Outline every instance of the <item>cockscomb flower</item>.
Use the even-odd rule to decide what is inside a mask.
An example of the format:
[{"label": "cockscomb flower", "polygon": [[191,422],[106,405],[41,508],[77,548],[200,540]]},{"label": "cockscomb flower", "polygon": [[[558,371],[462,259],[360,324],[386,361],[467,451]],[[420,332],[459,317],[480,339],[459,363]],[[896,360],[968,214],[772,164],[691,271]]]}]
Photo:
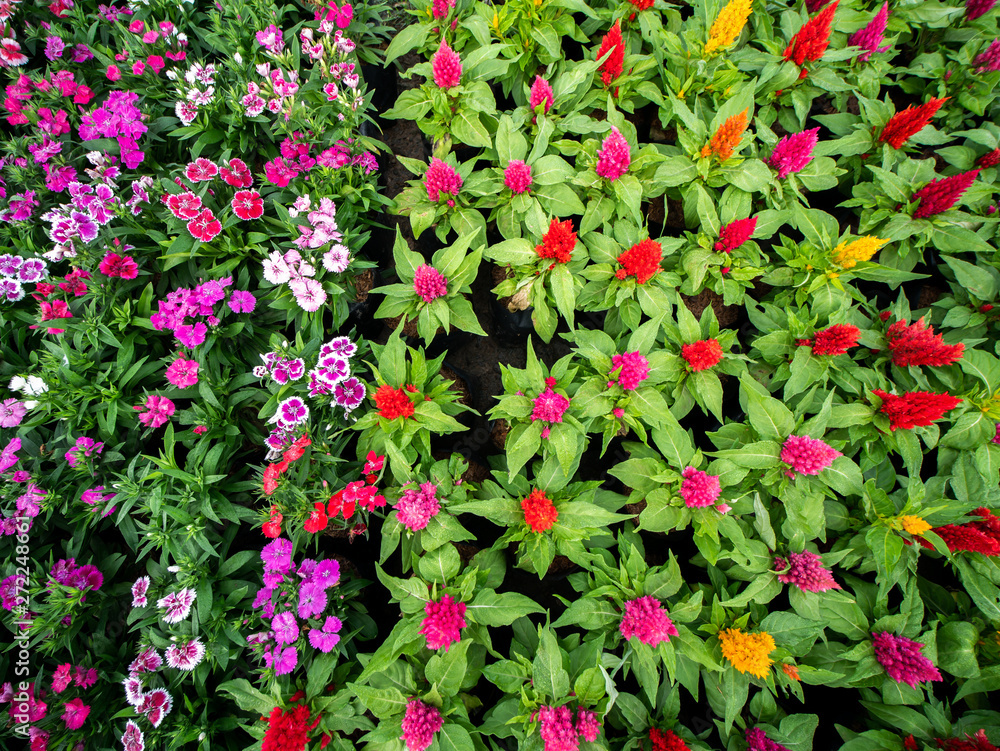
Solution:
[{"label": "cockscomb flower", "polygon": [[451,595],[444,595],[439,602],[430,601],[425,606],[425,615],[419,633],[426,637],[427,647],[432,650],[444,648],[446,652],[451,644],[461,640],[460,629],[467,626],[465,616],[466,606],[464,602],[455,602]]},{"label": "cockscomb flower", "polygon": [[525,518],[525,522],[532,531],[539,533],[547,531],[552,528],[558,517],[558,511],[553,503],[545,494],[544,490],[536,489],[530,492],[528,496],[521,501],[521,505]]},{"label": "cockscomb flower", "polygon": [[408,751],[425,751],[434,740],[433,736],[442,728],[444,721],[438,709],[413,697],[407,704],[401,726],[403,734],[401,738],[405,743]]},{"label": "cockscomb flower", "polygon": [[773,563],[774,569],[778,571],[777,577],[782,583],[793,584],[803,591],[818,592],[842,588],[834,579],[830,571],[823,566],[821,557],[809,551],[804,551],[800,553],[789,553],[785,556],[776,556]]},{"label": "cockscomb flower", "polygon": [[719,238],[714,245],[714,250],[730,253],[744,244],[754,233],[757,223],[757,217],[750,217],[745,219],[735,220],[720,229]]},{"label": "cockscomb flower", "polygon": [[651,743],[651,751],[690,751],[689,747],[677,734],[670,730],[662,731],[656,728],[650,728],[649,733],[649,739]]},{"label": "cockscomb flower", "polygon": [[839,243],[831,253],[831,260],[843,269],[851,269],[859,262],[867,262],[889,241],[872,236],[865,236],[849,243],[845,242]]},{"label": "cockscomb flower", "polygon": [[577,240],[577,236],[573,229],[573,224],[569,219],[561,222],[553,217],[548,230],[542,239],[542,243],[536,245],[535,250],[540,259],[551,259],[559,263],[569,263]]},{"label": "cockscomb flower", "polygon": [[884,38],[889,13],[888,2],[885,2],[867,25],[850,35],[847,45],[860,47],[863,51],[856,58],[863,62],[869,60],[872,54],[888,51],[889,46],[880,46]]},{"label": "cockscomb flower", "polygon": [[[953,738],[949,739],[935,738],[935,742],[942,751],[1000,751],[1000,748],[992,744],[987,737],[984,730],[980,729],[974,735],[966,734],[965,738]],[[917,748],[915,742],[913,748]]]},{"label": "cockscomb flower", "polygon": [[898,683],[905,683],[912,687],[923,681],[942,681],[942,675],[929,659],[921,654],[924,644],[887,632],[874,633],[872,639],[876,659],[885,669],[888,675]]},{"label": "cockscomb flower", "polygon": [[[995,39],[987,48],[975,57],[972,64],[976,67],[976,73],[982,73],[987,71],[994,72],[1000,70],[1000,39]],[[979,166],[995,166],[994,165],[981,165]]]},{"label": "cockscomb flower", "polygon": [[880,411],[889,417],[891,430],[930,426],[933,422],[942,418],[944,414],[957,406],[963,400],[946,393],[940,393],[920,391],[907,392],[902,395],[891,394],[877,389],[872,392],[882,400]]},{"label": "cockscomb flower", "polygon": [[381,417],[391,420],[400,417],[405,419],[414,415],[415,407],[404,389],[391,387],[387,384],[383,384],[375,391],[374,400]]},{"label": "cockscomb flower", "polygon": [[[576,732],[586,741],[593,744],[597,739],[600,732],[600,721],[595,712],[578,706],[575,726]],[[648,0],[649,4],[652,5],[652,0]]]},{"label": "cockscomb flower", "polygon": [[[945,543],[951,552],[974,552],[989,556],[1000,556],[1000,518],[984,507],[980,507],[973,511],[980,519],[962,524],[950,524],[932,529]],[[932,544],[921,538],[920,543],[925,547],[932,548]]]},{"label": "cockscomb flower", "polygon": [[965,15],[967,20],[974,20],[989,12],[994,6],[997,0],[967,0],[965,5],[966,11]]},{"label": "cockscomb flower", "polygon": [[975,180],[980,170],[978,168],[960,174],[932,181],[913,194],[911,201],[919,199],[919,203],[913,214],[913,218],[926,218],[951,209]]},{"label": "cockscomb flower", "polygon": [[813,152],[818,140],[819,127],[782,137],[775,146],[767,162],[771,166],[777,170],[778,177],[782,179],[805,168],[811,162]]},{"label": "cockscomb flower", "polygon": [[922,316],[919,320],[909,325],[902,321],[897,321],[891,324],[886,334],[893,364],[902,367],[925,365],[939,367],[954,363],[961,359],[964,349],[964,343],[949,345],[944,343],[942,334],[934,334],[932,327],[926,325]]},{"label": "cockscomb flower", "polygon": [[843,454],[834,449],[823,441],[806,436],[791,435],[785,440],[780,456],[781,461],[789,465],[792,471],[805,475],[817,475],[824,469],[831,465],[834,460]]},{"label": "cockscomb flower", "polygon": [[429,200],[437,203],[442,193],[448,197],[450,206],[454,206],[453,198],[457,195],[463,184],[463,179],[455,168],[438,158],[433,158],[425,175],[425,184]]},{"label": "cockscomb flower", "polygon": [[522,160],[512,160],[505,170],[504,179],[505,184],[514,194],[521,194],[527,192],[533,183],[531,167]]},{"label": "cockscomb flower", "polygon": [[742,31],[752,10],[752,0],[730,0],[722,9],[710,29],[708,40],[705,47],[705,54],[710,55],[717,50],[730,46],[737,38]]},{"label": "cockscomb flower", "polygon": [[579,747],[579,734],[574,726],[571,710],[566,706],[540,706],[537,715],[540,725],[539,732],[544,745],[544,751],[577,751]]},{"label": "cockscomb flower", "polygon": [[637,638],[642,643],[655,648],[662,642],[669,642],[671,636],[678,636],[678,630],[664,609],[661,601],[653,596],[646,596],[625,602],[623,616],[619,626],[619,630],[625,639]]},{"label": "cockscomb flower", "polygon": [[419,488],[409,488],[405,490],[395,507],[399,521],[410,531],[417,531],[425,529],[431,518],[437,515],[441,507],[440,502],[436,495],[437,487],[433,482],[422,483]]},{"label": "cockscomb flower", "polygon": [[554,94],[552,85],[540,76],[536,76],[530,90],[529,101],[529,108],[534,111],[538,106],[544,104],[542,114],[546,114],[549,110],[554,102]]},{"label": "cockscomb flower", "polygon": [[689,465],[682,472],[682,481],[679,492],[688,508],[699,508],[713,505],[721,493],[720,476],[712,476]]},{"label": "cockscomb flower", "polygon": [[832,21],[840,0],[835,0],[831,4],[824,7],[822,11],[804,24],[792,39],[785,51],[783,57],[786,61],[790,60],[800,67],[807,61],[818,61],[822,56],[828,47]]},{"label": "cockscomb flower", "polygon": [[659,243],[649,238],[641,241],[619,255],[617,261],[622,267],[616,271],[616,278],[622,280],[634,275],[638,284],[644,284],[660,271],[660,266],[662,259],[662,247]]},{"label": "cockscomb flower", "polygon": [[[996,166],[1000,163],[1000,148],[997,148],[981,156],[975,162],[976,166],[984,169]],[[1000,40],[998,40],[994,43],[998,45],[998,51],[1000,51]],[[1000,70],[1000,66],[996,69]]]},{"label": "cockscomb flower", "polygon": [[819,356],[826,355],[838,355],[845,354],[849,348],[857,346],[861,333],[857,326],[847,324],[835,324],[816,333],[812,345],[812,353]]},{"label": "cockscomb flower", "polygon": [[[533,401],[533,408],[531,416],[532,421],[540,420],[550,423],[561,423],[564,415],[570,405],[570,400],[565,396],[554,391],[551,385],[547,385],[545,390],[540,393]],[[543,433],[543,438],[548,436]]]},{"label": "cockscomb flower", "polygon": [[434,82],[440,89],[448,89],[459,85],[462,73],[462,64],[459,56],[447,43],[443,37],[439,47],[432,59],[432,69]]},{"label": "cockscomb flower", "polygon": [[918,106],[911,106],[893,115],[883,128],[878,138],[879,142],[887,143],[895,149],[901,148],[906,141],[928,125],[931,119],[949,97],[933,98]]},{"label": "cockscomb flower", "polygon": [[612,369],[609,377],[613,379],[609,383],[609,387],[616,383],[626,391],[635,390],[639,384],[648,378],[650,368],[647,358],[638,351],[612,355]]},{"label": "cockscomb flower", "polygon": [[748,747],[747,751],[791,751],[787,747],[767,737],[766,733],[761,728],[748,728],[745,733],[746,742]]},{"label": "cockscomb flower", "polygon": [[745,634],[738,628],[730,628],[718,632],[723,656],[741,673],[749,673],[761,679],[766,677],[773,662],[768,656],[776,647],[774,640],[767,632]]},{"label": "cockscomb flower", "polygon": [[740,113],[729,117],[716,131],[708,143],[701,150],[700,155],[704,158],[709,157],[714,154],[718,157],[719,162],[724,162],[731,157],[739,143],[748,124],[748,108]]},{"label": "cockscomb flower", "polygon": [[446,18],[453,7],[455,7],[455,0],[433,0],[432,7],[432,14],[434,18],[440,20]]},{"label": "cockscomb flower", "polygon": [[615,21],[608,34],[604,36],[596,57],[599,60],[610,51],[610,56],[600,66],[602,83],[607,87],[622,74],[625,46],[621,32],[620,19]]},{"label": "cockscomb flower", "polygon": [[911,535],[920,536],[931,529],[931,525],[927,522],[922,517],[914,515],[903,515],[899,519],[902,529]]},{"label": "cockscomb flower", "polygon": [[430,265],[424,264],[415,269],[413,287],[415,292],[424,302],[429,303],[447,294],[447,281],[440,271]]},{"label": "cockscomb flower", "polygon": [[723,359],[723,350],[718,340],[713,338],[682,345],[681,350],[682,357],[687,363],[692,372],[699,372],[715,366]]},{"label": "cockscomb flower", "polygon": [[631,162],[630,149],[629,143],[622,133],[613,125],[610,132],[604,139],[597,155],[596,171],[598,175],[614,182],[627,173]]}]

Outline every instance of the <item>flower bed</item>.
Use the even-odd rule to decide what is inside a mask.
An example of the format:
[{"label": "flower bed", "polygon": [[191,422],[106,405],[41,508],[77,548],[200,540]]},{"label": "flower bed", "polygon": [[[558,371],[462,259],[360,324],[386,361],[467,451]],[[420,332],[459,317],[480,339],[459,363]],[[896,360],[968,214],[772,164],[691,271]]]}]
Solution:
[{"label": "flower bed", "polygon": [[860,5],[832,2],[508,0],[411,0],[407,5],[0,2],[4,146],[0,162],[0,553],[0,600],[11,647],[2,653],[5,748],[477,751],[925,749],[990,751],[1000,744],[1000,518],[1000,264],[997,260],[1000,48],[995,0]]}]

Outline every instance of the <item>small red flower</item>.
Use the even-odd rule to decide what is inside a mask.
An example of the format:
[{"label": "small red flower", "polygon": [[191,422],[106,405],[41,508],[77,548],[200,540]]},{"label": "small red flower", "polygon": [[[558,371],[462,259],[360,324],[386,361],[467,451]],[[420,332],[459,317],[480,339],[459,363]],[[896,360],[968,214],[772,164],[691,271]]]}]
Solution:
[{"label": "small red flower", "polygon": [[277,538],[281,533],[281,523],[283,519],[283,515],[278,510],[277,506],[272,505],[270,512],[270,518],[268,522],[264,523],[262,530],[264,535],[272,539]]},{"label": "small red flower", "polygon": [[540,259],[552,259],[560,263],[570,263],[572,252],[576,245],[577,237],[570,219],[561,222],[554,218],[552,218],[549,229],[542,238],[542,243],[536,245],[535,250]]},{"label": "small red flower", "polygon": [[715,338],[682,345],[682,356],[693,372],[699,372],[715,366],[723,359],[723,351],[719,342]]},{"label": "small red flower", "polygon": [[409,418],[415,413],[415,407],[403,389],[396,389],[384,383],[375,393],[374,400],[381,417],[388,419],[394,419],[398,417]]},{"label": "small red flower", "polygon": [[282,455],[283,460],[287,462],[291,462],[295,461],[303,456],[305,448],[311,445],[311,441],[307,435],[303,435],[292,444]]},{"label": "small red flower", "polygon": [[316,502],[313,509],[304,524],[305,531],[313,534],[327,527],[328,521],[328,517],[326,513],[324,504],[320,502]]},{"label": "small red flower", "polygon": [[229,161],[229,167],[220,167],[220,172],[223,179],[231,186],[237,188],[249,188],[253,183],[253,178],[246,164],[240,159],[234,158]]},{"label": "small red flower", "polygon": [[354,513],[356,506],[356,500],[345,500],[345,496],[346,490],[342,490],[331,496],[328,502],[328,515],[333,518],[342,513],[344,520],[349,519]]},{"label": "small red flower", "polygon": [[597,54],[597,59],[601,58],[610,51],[610,56],[600,67],[602,81],[605,87],[609,85],[622,74],[625,46],[620,27],[620,20],[616,20],[607,35],[603,37],[601,45]]},{"label": "small red flower", "polygon": [[662,260],[662,246],[657,242],[651,239],[645,239],[619,255],[617,261],[623,267],[616,272],[616,278],[622,280],[629,276],[635,276],[638,284],[643,284],[650,280],[660,269],[660,264]]},{"label": "small red flower", "polygon": [[857,346],[861,331],[855,326],[847,324],[836,324],[816,333],[812,347],[813,355],[836,355],[845,354],[850,347]]},{"label": "small red flower", "polygon": [[907,392],[902,395],[894,395],[881,390],[872,391],[882,402],[880,411],[890,417],[890,430],[929,426],[935,421],[942,418],[945,412],[955,408],[962,400],[949,394],[919,391]]},{"label": "small red flower", "polygon": [[193,182],[208,181],[215,177],[218,173],[218,168],[214,163],[207,159],[200,157],[193,162],[188,164],[185,170],[185,176]]},{"label": "small red flower", "polygon": [[210,209],[204,209],[197,217],[188,222],[187,226],[191,234],[197,239],[203,242],[209,242],[221,232],[221,224]]},{"label": "small red flower", "polygon": [[828,47],[832,21],[839,1],[837,0],[823,8],[818,15],[806,22],[792,39],[784,53],[784,60],[791,60],[800,67],[807,61],[817,61],[822,57]]},{"label": "small red flower", "polygon": [[231,202],[231,206],[235,214],[242,220],[248,220],[260,218],[263,213],[263,201],[259,193],[255,190],[241,190],[236,192]]},{"label": "small red flower", "polygon": [[544,491],[535,488],[521,503],[525,518],[525,522],[533,532],[545,532],[552,528],[558,517],[558,512],[551,500],[546,497]]}]

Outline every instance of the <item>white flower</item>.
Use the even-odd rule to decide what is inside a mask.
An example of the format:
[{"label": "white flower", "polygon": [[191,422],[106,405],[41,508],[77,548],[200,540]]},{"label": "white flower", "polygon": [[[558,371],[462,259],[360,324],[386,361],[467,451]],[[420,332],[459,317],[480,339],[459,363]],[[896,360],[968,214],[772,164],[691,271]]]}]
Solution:
[{"label": "white flower", "polygon": [[45,382],[39,376],[29,376],[27,379],[27,385],[24,391],[25,395],[34,396],[47,392],[49,388]]},{"label": "white flower", "polygon": [[27,400],[23,402],[26,409],[32,410],[38,405],[38,401],[34,400]]},{"label": "white flower", "polygon": [[269,258],[263,261],[263,274],[265,279],[271,283],[276,285],[286,283],[290,280],[291,274],[287,264],[279,252],[275,251],[270,254]]},{"label": "white flower", "polygon": [[308,312],[314,312],[318,310],[327,299],[327,295],[323,288],[321,283],[314,279],[301,277],[292,281],[289,285],[300,307]]},{"label": "white flower", "polygon": [[15,376],[10,380],[8,387],[11,391],[20,392],[27,384],[27,380],[23,377],[19,376]]},{"label": "white flower", "polygon": [[240,53],[236,52],[233,57],[234,57],[234,61],[239,65],[243,65],[243,59]]},{"label": "white flower", "polygon": [[331,247],[323,256],[323,266],[329,271],[335,273],[342,273],[347,269],[350,263],[350,251],[346,246],[338,244]]}]

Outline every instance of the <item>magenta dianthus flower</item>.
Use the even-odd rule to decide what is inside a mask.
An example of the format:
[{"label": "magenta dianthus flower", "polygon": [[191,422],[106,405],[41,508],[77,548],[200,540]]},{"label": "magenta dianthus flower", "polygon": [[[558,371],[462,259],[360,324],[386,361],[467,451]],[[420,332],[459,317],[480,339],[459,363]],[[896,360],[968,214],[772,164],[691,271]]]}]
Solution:
[{"label": "magenta dianthus flower", "polygon": [[405,743],[408,751],[423,751],[430,746],[433,741],[433,735],[441,729],[444,721],[438,709],[417,699],[413,698],[408,702],[402,722],[402,728],[403,734],[401,738]]},{"label": "magenta dianthus flower", "polygon": [[441,44],[432,59],[433,78],[436,85],[444,90],[459,85],[462,73],[462,65],[459,55],[448,45],[446,40],[442,38]]},{"label": "magenta dianthus flower", "polygon": [[436,203],[439,199],[441,193],[446,194],[450,199],[457,195],[463,184],[463,179],[454,167],[437,158],[433,158],[425,175],[425,184],[429,200]]},{"label": "magenta dianthus flower", "polygon": [[421,485],[419,489],[408,488],[395,506],[399,521],[410,531],[418,531],[424,529],[428,523],[440,510],[440,501],[436,496],[437,488],[435,484],[428,482]]},{"label": "magenta dianthus flower", "polygon": [[631,160],[629,144],[627,140],[616,127],[612,127],[610,133],[606,136],[598,153],[598,159],[596,169],[598,175],[612,181],[617,180],[628,172]]},{"label": "magenta dianthus flower", "polygon": [[644,596],[625,603],[623,616],[619,629],[624,638],[629,639],[636,637],[643,643],[655,648],[662,642],[668,642],[671,636],[678,636],[678,630],[663,608],[661,601],[652,596]]},{"label": "magenta dianthus flower", "polygon": [[848,39],[848,45],[861,47],[863,51],[856,57],[862,62],[867,61],[873,54],[887,51],[890,46],[880,46],[883,40],[889,14],[888,7],[888,2],[885,2],[869,23],[864,27],[850,35]]},{"label": "magenta dianthus flower", "polygon": [[767,162],[771,166],[777,170],[778,177],[782,179],[793,173],[801,171],[812,159],[813,151],[817,143],[819,126],[802,132],[784,136],[775,146]]},{"label": "magenta dianthus flower", "polygon": [[841,452],[837,451],[821,440],[805,436],[798,436],[792,435],[787,438],[783,445],[780,457],[782,462],[790,465],[792,471],[807,475],[816,475],[831,464],[837,457],[842,456]]},{"label": "magenta dianthus flower", "polygon": [[887,632],[873,633],[873,642],[876,658],[893,680],[915,687],[917,683],[924,681],[942,681],[942,675],[928,658],[922,655],[921,651],[925,645],[907,638]]},{"label": "magenta dianthus flower", "polygon": [[638,351],[612,355],[612,377],[618,371],[617,382],[625,391],[635,390],[639,384],[648,378],[650,368],[647,358]]},{"label": "magenta dianthus flower", "polygon": [[186,359],[182,353],[166,370],[166,378],[173,385],[179,388],[186,388],[194,385],[198,383],[199,362]]},{"label": "magenta dianthus flower", "polygon": [[505,185],[515,194],[519,194],[527,192],[530,188],[533,181],[531,167],[521,160],[512,160],[509,164],[505,171],[504,180]]},{"label": "magenta dianthus flower", "polygon": [[823,566],[821,557],[809,551],[805,551],[801,553],[789,553],[786,557],[778,556],[774,558],[774,568],[779,571],[788,570],[778,574],[779,581],[797,586],[801,590],[811,592],[819,592],[842,587],[834,580],[830,571]]},{"label": "magenta dianthus flower", "polygon": [[447,280],[437,269],[432,266],[424,264],[416,269],[414,277],[414,291],[424,302],[428,303],[447,294]]},{"label": "magenta dianthus flower", "polygon": [[679,491],[686,504],[689,508],[698,508],[710,506],[715,503],[721,493],[721,487],[719,477],[710,475],[703,471],[690,466],[684,469],[682,473],[683,480]]},{"label": "magenta dianthus flower", "polygon": [[428,649],[436,650],[443,647],[446,652],[451,644],[460,640],[460,629],[467,626],[465,616],[466,606],[464,602],[455,602],[451,595],[444,595],[439,602],[429,601],[425,607],[425,615],[419,633],[425,635]]},{"label": "magenta dianthus flower", "polygon": [[143,405],[133,407],[133,409],[140,412],[139,419],[142,424],[150,428],[159,428],[168,422],[175,410],[175,405],[170,399],[156,395],[149,395]]}]

